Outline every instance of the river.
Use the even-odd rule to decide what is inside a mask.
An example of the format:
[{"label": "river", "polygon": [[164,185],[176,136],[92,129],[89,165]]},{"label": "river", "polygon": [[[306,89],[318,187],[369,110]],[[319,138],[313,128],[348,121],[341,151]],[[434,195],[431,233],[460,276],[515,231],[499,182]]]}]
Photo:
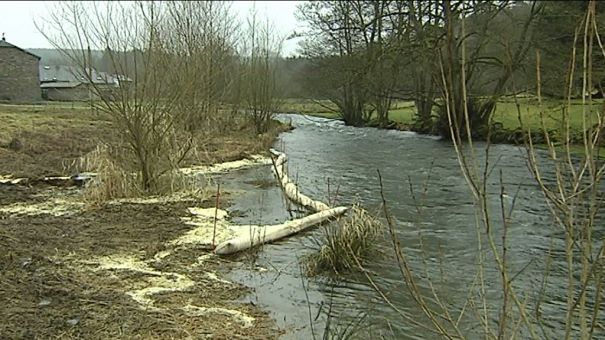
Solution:
[{"label": "river", "polygon": [[[377,210],[381,203],[380,188],[377,171],[382,174],[385,200],[394,219],[398,238],[414,269],[423,277],[430,276],[439,293],[455,312],[460,309],[476,277],[478,257],[477,229],[470,191],[463,177],[452,145],[435,137],[423,136],[410,132],[348,127],[337,121],[299,115],[281,115],[279,119],[292,122],[296,129],[281,135],[275,147],[288,155],[290,176],[296,180],[302,192],[316,199],[327,200],[328,188],[333,195],[337,191],[339,204],[349,204],[358,200],[368,211]],[[321,238],[323,231],[319,228],[271,245],[266,245],[256,253],[239,256],[243,264],[229,274],[231,279],[253,287],[255,291],[243,301],[260,305],[269,311],[285,331],[283,339],[302,339],[321,338],[326,324],[328,305],[332,306],[331,333],[343,333],[347,325],[359,321],[360,327],[352,329],[358,338],[376,338],[419,339],[432,338],[431,333],[407,320],[422,315],[405,287],[388,237],[377,242],[377,254],[366,264],[376,282],[400,312],[385,303],[365,277],[359,273],[351,273],[338,280],[323,278],[307,278],[301,275],[299,259],[317,248],[314,241]],[[551,245],[562,250],[564,234],[555,227],[541,193],[526,165],[524,149],[509,145],[493,145],[489,156],[494,168],[488,181],[495,231],[499,243],[502,228],[499,217],[500,170],[505,190],[505,203],[508,207],[517,196],[508,233],[508,259],[511,273],[519,273],[512,284],[530,300],[534,301],[541,286],[548,251]],[[230,173],[221,179],[234,194],[233,204],[230,208],[235,223],[279,223],[289,217],[284,200],[269,167],[265,166]],[[555,252],[550,281],[546,286],[542,310],[546,314],[562,310],[565,302],[563,283],[564,253]],[[488,301],[498,301],[502,282],[489,255],[486,259],[486,295]],[[461,321],[462,331],[472,338],[479,335],[475,315],[468,313]],[[546,321],[545,337],[555,336],[563,326],[555,319]],[[419,280],[421,291],[430,293],[426,281]],[[496,310],[500,308],[499,302],[488,303],[486,308]],[[527,308],[533,313],[533,304]]]}]

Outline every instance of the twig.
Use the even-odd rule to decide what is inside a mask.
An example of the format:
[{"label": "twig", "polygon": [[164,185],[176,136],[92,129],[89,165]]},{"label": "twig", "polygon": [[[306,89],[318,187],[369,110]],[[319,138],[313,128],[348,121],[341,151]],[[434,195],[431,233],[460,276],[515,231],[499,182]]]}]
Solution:
[{"label": "twig", "polygon": [[[301,282],[303,287],[303,291],[304,291],[307,304],[308,313],[310,326],[312,335],[312,338],[315,340],[316,338],[313,325],[313,319],[312,314],[311,307],[308,294],[308,289],[305,284],[304,281],[304,277],[302,267],[303,266],[299,265],[299,270],[301,277]],[[297,262],[300,263],[300,259],[297,258]]]},{"label": "twig", "polygon": [[217,219],[217,215],[219,207],[220,201],[220,183],[217,184],[216,202],[214,220],[213,235],[212,244],[213,250],[216,246],[215,241],[216,235]]}]

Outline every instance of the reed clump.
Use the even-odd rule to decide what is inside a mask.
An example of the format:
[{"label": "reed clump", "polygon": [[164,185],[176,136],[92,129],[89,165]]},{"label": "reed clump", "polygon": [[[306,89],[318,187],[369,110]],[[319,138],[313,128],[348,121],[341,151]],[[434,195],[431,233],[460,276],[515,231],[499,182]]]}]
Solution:
[{"label": "reed clump", "polygon": [[335,223],[324,226],[324,233],[321,239],[317,240],[318,250],[303,259],[303,265],[308,276],[313,276],[324,273],[328,273],[339,274],[359,268],[358,264],[374,250],[376,242],[385,229],[383,224],[373,215],[356,203],[352,207],[346,216],[340,219]]},{"label": "reed clump", "polygon": [[178,196],[183,198],[190,197],[200,197],[205,188],[200,179],[192,176],[188,176],[177,169],[165,173],[158,178],[158,184],[154,192],[145,191],[141,184],[140,173],[125,168],[118,154],[108,145],[100,145],[95,150],[79,160],[79,168],[94,173],[94,178],[87,184],[83,194],[84,201],[91,204],[101,204],[108,201],[119,199],[139,198],[149,196]]}]

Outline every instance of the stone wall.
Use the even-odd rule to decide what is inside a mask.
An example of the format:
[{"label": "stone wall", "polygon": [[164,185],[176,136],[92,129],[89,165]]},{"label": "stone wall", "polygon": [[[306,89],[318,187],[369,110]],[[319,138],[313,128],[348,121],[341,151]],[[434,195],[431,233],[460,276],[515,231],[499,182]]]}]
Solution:
[{"label": "stone wall", "polygon": [[[50,88],[44,89],[46,99],[52,101],[86,101],[90,100],[90,95],[88,88],[83,83],[77,86],[72,88]],[[93,99],[96,99],[96,96],[93,96]]]},{"label": "stone wall", "polygon": [[36,102],[41,100],[41,93],[39,75],[39,59],[34,56],[14,47],[0,47],[0,101],[19,102]]}]

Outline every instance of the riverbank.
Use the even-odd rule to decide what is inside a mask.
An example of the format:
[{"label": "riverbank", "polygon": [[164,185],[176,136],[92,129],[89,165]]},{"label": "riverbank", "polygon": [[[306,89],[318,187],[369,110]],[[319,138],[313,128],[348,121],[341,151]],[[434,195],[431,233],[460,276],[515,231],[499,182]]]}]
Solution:
[{"label": "riverbank", "polygon": [[[96,205],[82,203],[83,188],[56,186],[30,181],[33,185],[0,184],[0,247],[4,250],[0,256],[0,301],[5,307],[0,312],[0,338],[85,338],[90,339],[125,338],[163,339],[168,338],[203,338],[230,339],[234,337],[257,339],[277,338],[282,332],[268,313],[254,304],[237,301],[250,293],[250,288],[223,278],[237,262],[214,256],[204,243],[178,241],[196,227],[201,211],[215,207],[217,198],[212,189],[201,191],[198,195],[174,196],[110,201]],[[72,175],[72,164],[102,143],[118,143],[114,128],[106,117],[83,106],[64,104],[43,105],[0,105],[0,175],[33,179],[43,176]],[[242,124],[237,123],[209,140],[200,141],[202,147],[185,165],[203,175],[205,169],[223,169],[210,164],[250,157],[268,150],[277,135],[288,128],[276,123],[267,134],[259,136]],[[218,200],[222,209],[229,206],[232,195],[222,189]]]},{"label": "riverbank", "polygon": [[[213,255],[207,248],[199,244],[174,242],[194,228],[191,224],[197,217],[195,209],[212,208],[215,197],[200,201],[194,198],[182,199],[116,201],[95,207],[81,204],[78,189],[49,187],[1,186],[0,224],[2,255],[0,259],[0,300],[5,307],[0,312],[0,335],[4,338],[102,338],[139,337],[147,339],[205,337],[229,339],[234,336],[263,339],[277,337],[280,333],[267,313],[252,305],[234,302],[249,293],[248,287],[222,279],[233,263]],[[228,206],[228,195],[223,192],[221,206]]]},{"label": "riverbank", "polygon": [[[513,98],[504,98],[498,102],[494,116],[494,128],[490,137],[491,143],[499,144],[524,145],[524,132],[519,123],[518,112],[520,111],[523,119],[525,128],[531,130],[532,141],[537,148],[547,148],[540,115],[540,106],[537,98],[519,98],[519,111]],[[284,102],[282,108],[283,112],[290,112],[331,119],[341,120],[337,107],[329,101],[321,100],[289,99]],[[389,113],[389,123],[385,126],[379,126],[377,122],[370,122],[366,126],[371,127],[404,131],[414,131],[415,107],[412,101],[395,101]],[[581,100],[571,100],[569,107],[569,116],[571,152],[577,154],[582,154],[584,149],[583,142],[582,126],[583,106]],[[556,145],[562,142],[557,136],[561,125],[561,112],[567,104],[561,101],[552,99],[545,100],[542,105],[545,113],[544,123],[550,139]],[[605,147],[599,151],[599,155],[605,158]],[[590,118],[594,122],[598,115],[593,112]],[[593,105],[603,105],[596,99]]]}]

